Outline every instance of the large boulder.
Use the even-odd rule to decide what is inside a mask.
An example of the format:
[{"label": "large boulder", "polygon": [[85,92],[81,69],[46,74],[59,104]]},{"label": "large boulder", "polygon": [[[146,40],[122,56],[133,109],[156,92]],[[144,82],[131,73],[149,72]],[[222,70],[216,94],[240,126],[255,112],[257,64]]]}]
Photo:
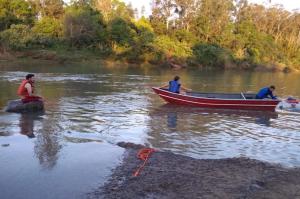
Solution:
[{"label": "large boulder", "polygon": [[23,103],[21,99],[17,99],[19,100],[13,100],[9,101],[7,106],[5,110],[5,111],[10,112],[24,113],[25,112],[37,112],[44,111],[44,105],[43,101],[35,101],[31,102]]}]

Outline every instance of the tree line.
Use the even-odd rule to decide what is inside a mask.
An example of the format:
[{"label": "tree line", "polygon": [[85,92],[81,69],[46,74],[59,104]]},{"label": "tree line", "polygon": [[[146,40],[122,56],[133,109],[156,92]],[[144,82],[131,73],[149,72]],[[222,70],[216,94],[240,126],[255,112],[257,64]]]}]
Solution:
[{"label": "tree line", "polygon": [[72,0],[67,4],[62,0],[0,0],[0,38],[2,51],[20,51],[28,49],[42,49],[89,50],[99,54],[137,63],[148,62],[153,64],[174,63],[182,65],[196,65],[206,67],[240,67],[249,68],[259,65],[272,65],[287,66],[300,69],[300,13],[296,11],[290,12],[279,6],[267,7],[256,4],[251,4],[246,0],[152,0],[152,14],[148,17],[138,17],[137,10],[119,0]]}]

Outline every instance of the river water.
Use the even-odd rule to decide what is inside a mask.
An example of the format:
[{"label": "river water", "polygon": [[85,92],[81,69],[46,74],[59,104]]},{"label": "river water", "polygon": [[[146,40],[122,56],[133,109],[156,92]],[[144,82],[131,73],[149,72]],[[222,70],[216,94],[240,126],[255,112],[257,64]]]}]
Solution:
[{"label": "river water", "polygon": [[284,112],[268,113],[248,111],[234,111],[203,109],[168,105],[152,92],[151,87],[164,84],[175,75],[180,75],[184,85],[198,91],[213,92],[255,92],[261,87],[272,84],[277,86],[277,95],[283,97],[292,96],[300,98],[300,74],[269,73],[242,71],[181,70],[177,71],[147,67],[141,68],[134,67],[108,66],[93,64],[78,64],[56,65],[45,63],[22,63],[14,64],[4,62],[0,63],[0,108],[4,109],[8,100],[17,99],[16,90],[23,77],[29,72],[36,74],[36,85],[37,93],[46,99],[46,114],[20,114],[0,112],[0,188],[1,198],[84,198],[87,194],[103,184],[109,177],[112,171],[121,161],[124,150],[115,144],[121,141],[132,142],[151,146],[160,150],[169,150],[176,153],[198,158],[209,158],[247,157],[280,164],[287,167],[300,166],[300,114],[296,112]]}]

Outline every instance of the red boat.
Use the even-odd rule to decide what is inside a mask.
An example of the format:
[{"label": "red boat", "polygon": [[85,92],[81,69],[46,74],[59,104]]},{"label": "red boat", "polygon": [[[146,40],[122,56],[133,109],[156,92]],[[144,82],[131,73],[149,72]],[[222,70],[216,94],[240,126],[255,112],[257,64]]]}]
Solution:
[{"label": "red boat", "polygon": [[262,99],[255,99],[256,94],[250,93],[209,93],[187,92],[185,95],[171,92],[166,89],[158,88],[153,86],[152,88],[156,94],[157,94],[166,101],[170,103],[182,105],[187,105],[208,108],[234,109],[245,110],[273,111],[275,111],[275,109],[280,100]]}]

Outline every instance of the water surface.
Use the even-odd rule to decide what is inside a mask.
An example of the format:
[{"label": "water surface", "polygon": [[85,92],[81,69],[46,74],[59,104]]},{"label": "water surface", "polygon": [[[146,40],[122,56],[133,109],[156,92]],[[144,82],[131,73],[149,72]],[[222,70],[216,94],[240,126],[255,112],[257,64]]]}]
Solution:
[{"label": "water surface", "polygon": [[168,69],[128,67],[110,67],[98,65],[72,64],[62,66],[44,63],[35,64],[27,63],[13,65],[3,62],[0,67],[0,107],[4,108],[8,100],[16,98],[16,90],[23,77],[29,72],[35,73],[37,81],[37,92],[46,99],[46,114],[20,114],[0,112],[0,186],[1,198],[84,198],[87,193],[102,185],[108,178],[113,168],[120,163],[124,150],[116,146],[116,142],[123,141],[144,144],[163,150],[167,150],[197,158],[220,158],[244,156],[274,163],[279,163],[287,167],[300,166],[300,114],[286,112],[270,113],[246,111],[199,109],[167,105],[151,91],[151,86],[162,85],[175,75],[180,75],[184,85],[195,90],[210,92],[256,92],[260,87],[272,84],[277,85],[277,95],[284,97],[291,96],[300,97],[300,74],[295,74],[223,71],[192,70],[172,71]]}]

